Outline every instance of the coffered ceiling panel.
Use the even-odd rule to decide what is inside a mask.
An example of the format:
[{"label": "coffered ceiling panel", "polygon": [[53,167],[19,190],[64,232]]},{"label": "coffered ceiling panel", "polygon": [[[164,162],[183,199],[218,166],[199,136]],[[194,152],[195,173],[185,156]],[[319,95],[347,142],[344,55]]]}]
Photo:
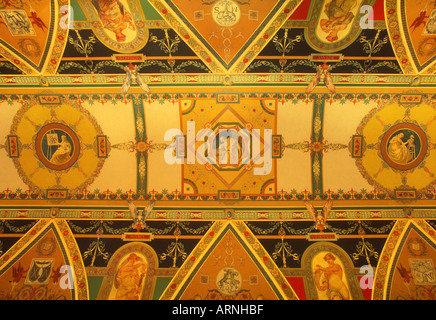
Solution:
[{"label": "coffered ceiling panel", "polygon": [[433,299],[435,290],[436,108],[434,45],[435,1],[237,0],[101,0],[83,1],[0,0],[0,299],[163,300],[204,299],[345,300]]}]

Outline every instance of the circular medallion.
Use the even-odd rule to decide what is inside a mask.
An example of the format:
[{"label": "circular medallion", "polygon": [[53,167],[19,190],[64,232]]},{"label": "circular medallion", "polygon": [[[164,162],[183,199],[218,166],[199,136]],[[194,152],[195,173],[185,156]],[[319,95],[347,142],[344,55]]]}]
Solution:
[{"label": "circular medallion", "polygon": [[69,100],[63,96],[57,96],[60,104],[48,104],[40,103],[37,99],[27,101],[16,115],[14,119],[10,134],[19,140],[17,154],[13,159],[14,163],[21,178],[33,191],[43,193],[51,199],[64,199],[72,195],[78,194],[85,188],[92,183],[99,174],[110,149],[110,145],[97,122],[85,108],[77,103]]},{"label": "circular medallion", "polygon": [[[425,195],[426,190],[431,189],[436,185],[436,180],[433,174],[436,170],[436,150],[433,146],[432,138],[436,131],[436,122],[428,120],[436,118],[436,108],[431,104],[431,100],[422,95],[413,97],[408,93],[399,97],[383,97],[386,101],[381,103],[377,108],[373,108],[362,120],[356,131],[357,135],[352,138],[349,147],[351,154],[356,157],[356,164],[363,177],[370,184],[393,199],[407,202]],[[400,101],[417,101],[413,104],[409,103],[407,107]]]},{"label": "circular medallion", "polygon": [[225,268],[218,272],[216,283],[217,286],[220,291],[224,294],[229,294],[227,295],[233,294],[239,291],[241,287],[242,283],[242,279],[241,275],[237,269],[229,267]]},{"label": "circular medallion", "polygon": [[410,123],[400,123],[390,128],[383,136],[381,140],[380,150],[384,161],[392,168],[400,170],[408,170],[413,168],[420,164],[425,157],[427,152],[427,138],[423,130],[417,125]]},{"label": "circular medallion", "polygon": [[42,163],[48,168],[55,170],[63,170],[72,166],[78,159],[80,152],[80,145],[79,140],[73,130],[64,124],[56,123],[50,123],[41,128],[36,137],[35,146],[37,155]]},{"label": "circular medallion", "polygon": [[221,0],[214,5],[212,9],[212,15],[213,19],[219,26],[226,27],[230,27],[235,25],[239,20],[241,16],[241,12],[238,4],[230,0]]}]

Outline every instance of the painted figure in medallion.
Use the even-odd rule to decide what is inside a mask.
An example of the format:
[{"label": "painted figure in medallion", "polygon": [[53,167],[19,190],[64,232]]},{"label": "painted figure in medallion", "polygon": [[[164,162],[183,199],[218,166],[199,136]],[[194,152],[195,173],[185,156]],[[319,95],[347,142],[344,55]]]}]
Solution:
[{"label": "painted figure in medallion", "polygon": [[323,259],[327,262],[328,266],[324,267],[318,264],[315,266],[314,275],[316,285],[319,291],[325,291],[327,296],[329,300],[350,300],[350,294],[348,289],[346,285],[342,279],[343,277],[343,270],[341,266],[337,263],[335,263],[335,256],[331,253],[326,253]]},{"label": "painted figure in medallion", "polygon": [[220,291],[224,293],[225,294],[233,294],[239,291],[241,287],[242,282],[241,284],[242,279],[240,274],[239,271],[233,268],[225,268],[218,273],[217,278],[217,285]]},{"label": "painted figure in medallion", "polygon": [[59,146],[53,154],[51,158],[50,157],[50,162],[54,164],[59,165],[63,164],[67,162],[71,159],[71,155],[72,147],[68,140],[67,139],[66,135],[62,135],[61,140],[59,144]]},{"label": "painted figure in medallion", "polygon": [[118,42],[122,42],[126,41],[127,36],[122,32],[129,28],[135,31],[135,26],[131,14],[127,10],[120,0],[92,0],[92,3],[96,9],[102,23],[105,28],[115,33],[116,38]]},{"label": "painted figure in medallion", "polygon": [[405,133],[401,132],[396,135],[392,137],[393,138],[389,141],[388,150],[388,154],[391,160],[399,164],[404,164],[408,163],[413,160],[416,156],[415,144],[414,137],[413,133],[405,143],[403,140]]},{"label": "painted figure in medallion", "polygon": [[329,19],[321,19],[320,24],[321,27],[324,32],[328,33],[327,40],[331,42],[338,40],[338,32],[345,30],[355,17],[351,11],[357,4],[357,0],[333,0],[325,6],[325,12],[328,18]]},{"label": "painted figure in medallion", "polygon": [[146,262],[137,255],[132,252],[124,263],[118,270],[116,274],[114,283],[116,290],[115,299],[120,300],[139,300],[142,292],[142,286],[147,270],[148,266]]}]

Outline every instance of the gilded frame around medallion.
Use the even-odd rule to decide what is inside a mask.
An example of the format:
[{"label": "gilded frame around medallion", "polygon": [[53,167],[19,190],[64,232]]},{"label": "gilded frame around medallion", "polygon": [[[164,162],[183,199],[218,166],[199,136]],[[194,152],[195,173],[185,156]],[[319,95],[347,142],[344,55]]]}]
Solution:
[{"label": "gilded frame around medallion", "polygon": [[315,282],[321,281],[320,276],[313,272],[312,271],[313,267],[312,264],[315,258],[323,254],[325,261],[325,259],[333,256],[333,259],[339,259],[340,263],[343,267],[343,279],[346,279],[345,284],[349,292],[350,300],[363,300],[362,292],[357,277],[359,274],[359,269],[355,270],[353,263],[350,258],[342,248],[335,244],[324,242],[317,242],[307,248],[304,253],[301,260],[302,262],[302,269],[305,270],[306,277],[305,281],[306,285],[306,293],[308,300],[319,300],[320,298],[318,291],[327,291],[331,289],[321,287]]},{"label": "gilded frame around medallion", "polygon": [[158,267],[158,258],[153,248],[147,244],[139,242],[132,242],[120,247],[112,256],[107,265],[106,270],[107,277],[104,278],[97,297],[97,300],[107,300],[113,295],[112,291],[116,284],[117,272],[123,262],[129,258],[129,256],[134,255],[137,257],[137,261],[143,261],[147,265],[145,275],[144,273],[138,287],[139,292],[139,300],[151,300],[153,297],[155,284],[156,282],[155,272]]}]

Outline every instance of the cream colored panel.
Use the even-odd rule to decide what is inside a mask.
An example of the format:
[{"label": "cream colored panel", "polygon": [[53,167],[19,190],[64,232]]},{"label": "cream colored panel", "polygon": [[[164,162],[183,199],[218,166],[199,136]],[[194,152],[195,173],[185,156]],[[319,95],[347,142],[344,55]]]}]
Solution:
[{"label": "cream colored panel", "polygon": [[298,192],[301,192],[305,190],[311,190],[311,164],[310,153],[299,150],[288,150],[290,149],[284,151],[284,156],[280,159],[277,160],[277,191],[283,190],[289,193],[294,189]]},{"label": "cream colored panel", "polygon": [[123,102],[118,102],[116,105],[109,102],[103,104],[96,102],[91,105],[87,102],[82,105],[90,112],[102,129],[104,135],[107,135],[111,144],[117,144],[131,141],[135,141],[135,125],[134,120],[133,107],[131,103],[126,104]]},{"label": "cream colored panel", "polygon": [[[22,179],[19,176],[16,168],[14,164],[12,159],[8,157],[6,148],[0,148],[0,178],[0,191],[8,189],[14,191],[19,188],[23,191],[28,189],[27,185],[23,183]],[[7,141],[7,137],[10,133],[12,123],[17,111],[21,108],[21,104],[15,103],[9,104],[5,102],[0,103],[0,119],[1,123],[0,128],[0,145],[4,145]]]},{"label": "cream colored panel", "polygon": [[0,144],[3,144],[5,142],[6,136],[10,134],[11,127],[13,120],[14,116],[15,116],[17,111],[21,108],[21,104],[17,103],[9,104],[5,102],[1,103],[0,104],[0,119],[1,123],[0,128]]},{"label": "cream colored panel", "polygon": [[325,106],[323,135],[327,145],[332,144],[340,144],[342,149],[336,150],[329,149],[323,156],[323,187],[324,191],[329,190],[337,192],[340,188],[345,192],[352,190],[361,191],[361,189],[371,190],[373,189],[362,176],[355,164],[355,159],[352,158],[348,148],[350,142],[362,120],[371,110],[377,106],[376,102],[365,103],[361,101],[355,103],[348,101],[346,103],[334,102],[331,104],[326,102]]},{"label": "cream colored panel", "polygon": [[[174,103],[166,101],[162,104],[158,101],[151,103],[145,102],[144,107],[146,126],[147,139],[151,141],[151,145],[164,144],[169,145],[172,141],[165,141],[164,138],[166,131],[172,129],[180,129],[180,121],[179,102]],[[176,190],[180,191],[182,184],[182,164],[169,164],[165,161],[164,154],[164,148],[158,148],[149,153],[147,161],[148,166],[147,173],[147,187],[148,191],[154,190],[160,192],[164,190],[171,192]]]},{"label": "cream colored panel", "polygon": [[113,192],[119,190],[123,191],[136,190],[137,170],[137,162],[135,153],[128,150],[115,149],[113,145],[135,143],[135,127],[133,109],[131,103],[126,104],[120,102],[116,104],[108,103],[98,103],[96,102],[91,105],[85,102],[83,105],[91,114],[96,120],[102,130],[103,134],[107,136],[108,140],[112,147],[99,175],[89,187],[90,190],[98,189],[102,192],[108,189]]},{"label": "cream colored panel", "polygon": [[299,143],[310,140],[312,117],[312,103],[307,104],[307,103],[300,101],[295,104],[291,100],[284,103],[278,102],[277,123],[277,134],[282,135],[283,138],[286,144],[293,143]]},{"label": "cream colored panel", "polygon": [[0,172],[0,191],[3,191],[9,188],[9,190],[16,191],[16,189],[21,189],[22,192],[28,190],[29,188],[22,180],[19,176],[16,168],[14,164],[12,159],[8,157],[5,151],[0,151],[0,165],[1,163]]},{"label": "cream colored panel", "polygon": [[112,149],[104,164],[100,174],[90,186],[88,189],[92,191],[99,189],[101,193],[108,189],[113,192],[120,190],[124,192],[131,190],[136,190],[137,173],[137,162],[135,154],[125,150],[120,150]]},{"label": "cream colored panel", "polygon": [[363,189],[370,191],[374,189],[363,177],[355,164],[355,159],[351,158],[348,148],[342,150],[330,151],[324,154],[323,159],[323,187],[324,191],[330,190],[336,192],[341,188],[345,193],[352,189],[359,192]]},{"label": "cream colored panel", "polygon": [[[285,145],[296,144],[305,145],[305,142],[310,141],[312,117],[312,103],[308,103],[301,101],[295,104],[291,100],[284,103],[278,102],[277,123],[277,134],[282,135]],[[277,191],[283,190],[290,193],[294,188],[298,192],[306,190],[311,190],[311,164],[310,153],[303,150],[298,150],[286,148],[281,159],[277,159]]]},{"label": "cream colored panel", "polygon": [[373,108],[377,107],[377,103],[372,101],[366,104],[361,101],[355,103],[348,101],[342,105],[340,102],[334,102],[331,104],[327,102],[325,103],[323,135],[325,140],[329,143],[337,143],[348,144],[350,142],[352,135],[356,134],[356,130],[362,120]]}]

